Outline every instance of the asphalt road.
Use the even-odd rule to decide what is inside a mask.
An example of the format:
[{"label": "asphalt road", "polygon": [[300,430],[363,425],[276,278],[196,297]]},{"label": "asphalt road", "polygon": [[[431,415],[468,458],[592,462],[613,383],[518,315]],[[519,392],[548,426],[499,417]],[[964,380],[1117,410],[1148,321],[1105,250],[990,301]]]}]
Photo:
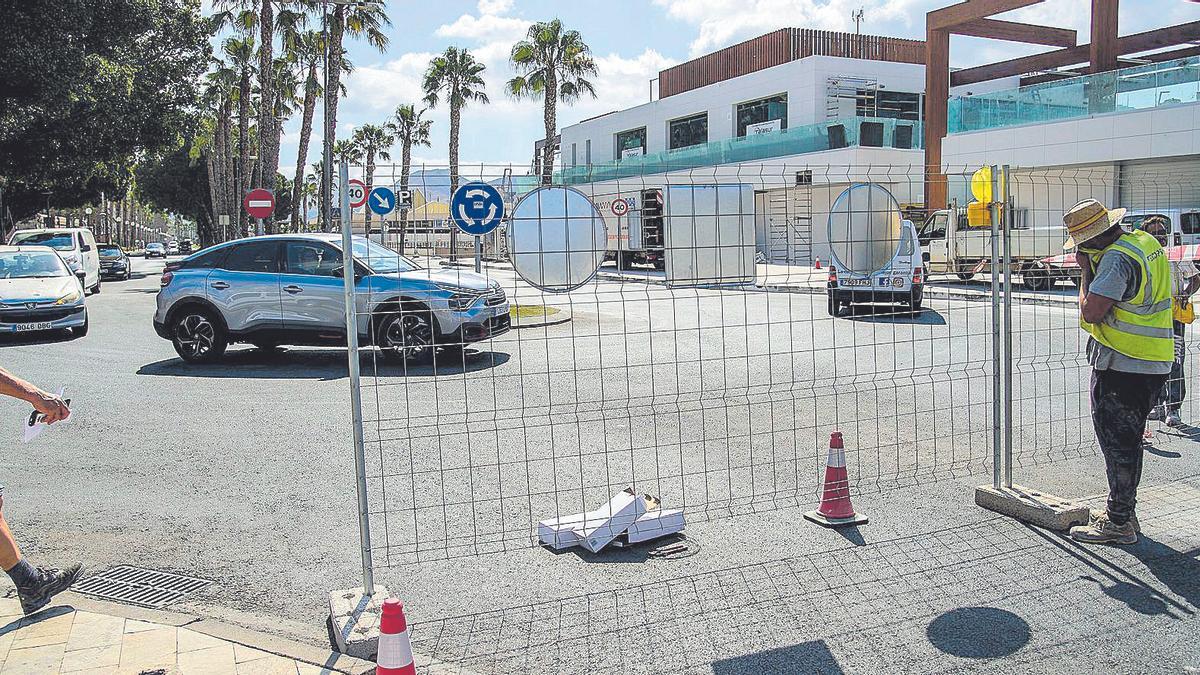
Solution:
[{"label": "asphalt road", "polygon": [[[875,510],[911,507],[916,495],[951,495],[956,507],[936,516],[885,515],[867,540],[882,541],[983,518],[964,489],[991,472],[991,310],[985,302],[935,301],[917,315],[865,309],[837,319],[826,316],[823,296],[603,283],[566,296],[542,297],[503,272],[495,273],[517,298],[571,306],[571,323],[516,331],[469,351],[464,359],[408,369],[380,365],[370,351],[362,355],[374,552],[381,581],[405,598],[411,622],[434,624],[447,641],[470,641],[474,625],[456,629],[455,617],[655,583],[672,589],[672,580],[828,550],[846,540],[794,524],[813,502],[830,430],[845,432],[853,487]],[[0,363],[48,388],[66,385],[76,414],[71,423],[26,446],[16,441],[23,408],[0,401],[14,438],[1,466],[7,518],[35,563],[79,559],[97,570],[123,563],[177,570],[217,580],[216,587],[178,605],[180,609],[314,642],[324,639],[325,592],[360,584],[345,351],[293,348],[273,355],[235,346],[219,365],[184,365],[150,327],[160,262],[136,260],[134,281],[108,284],[88,301],[92,332],[82,340],[0,343]],[[1014,454],[1019,465],[1077,495],[1098,492],[1078,328],[1069,307],[1014,307]],[[663,498],[664,507],[685,507],[699,554],[679,561],[647,561],[644,551],[609,555],[550,554],[528,543],[532,521],[596,506],[610,493],[632,483]],[[1162,434],[1165,453],[1193,446],[1189,436]],[[428,648],[452,660],[471,660],[440,642]],[[474,669],[505,671],[506,666],[471,662]],[[654,659],[645,661],[673,671],[680,663]],[[517,650],[502,640],[488,649]]]}]

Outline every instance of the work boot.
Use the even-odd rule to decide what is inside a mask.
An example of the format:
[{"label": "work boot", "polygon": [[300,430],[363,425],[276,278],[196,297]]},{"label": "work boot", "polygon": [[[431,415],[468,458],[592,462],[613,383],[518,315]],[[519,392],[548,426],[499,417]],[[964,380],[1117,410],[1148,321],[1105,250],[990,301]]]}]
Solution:
[{"label": "work boot", "polygon": [[[1106,510],[1102,509],[1090,509],[1090,523],[1095,521],[1098,518],[1102,516],[1107,517]],[[1141,533],[1140,525],[1135,514],[1131,514],[1127,522],[1132,526],[1135,531],[1139,534]]]},{"label": "work boot", "polygon": [[48,604],[53,596],[68,589],[80,576],[83,570],[81,565],[77,563],[63,570],[37,567],[38,579],[33,583],[17,589],[23,612],[27,615],[36,612]]},{"label": "work boot", "polygon": [[1109,519],[1107,513],[1102,513],[1085,526],[1078,526],[1071,528],[1070,533],[1072,539],[1084,543],[1106,543],[1127,545],[1136,543],[1138,536],[1132,523],[1128,522],[1123,525],[1117,525]]},{"label": "work boot", "polygon": [[1171,412],[1166,415],[1165,422],[1168,427],[1174,428],[1178,427],[1182,425],[1182,421],[1180,415],[1176,412]]}]

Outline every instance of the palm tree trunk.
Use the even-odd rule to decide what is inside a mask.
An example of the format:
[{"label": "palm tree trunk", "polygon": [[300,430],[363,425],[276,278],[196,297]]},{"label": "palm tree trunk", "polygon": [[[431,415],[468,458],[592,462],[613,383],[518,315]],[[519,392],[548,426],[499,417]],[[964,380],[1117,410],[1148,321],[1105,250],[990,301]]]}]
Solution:
[{"label": "palm tree trunk", "polygon": [[[299,198],[304,186],[304,174],[307,163],[308,148],[311,136],[313,119],[315,113],[317,81],[316,62],[310,62],[305,88],[298,154],[293,189],[293,211],[291,220],[293,227],[298,227],[300,223],[300,218],[297,210],[299,206]],[[304,218],[307,218],[307,196],[305,200]]]},{"label": "palm tree trunk", "polygon": [[[452,197],[458,188],[459,174],[459,142],[460,120],[461,113],[458,107],[452,104],[450,112],[449,151],[450,194]],[[451,223],[450,232],[450,260],[457,260],[457,228]]]},{"label": "palm tree trunk", "polygon": [[239,90],[239,145],[239,172],[235,194],[235,200],[238,205],[237,236],[243,236],[248,222],[248,216],[241,207],[241,198],[249,189],[252,177],[249,141],[250,89],[250,78],[248,68],[243,67]]},{"label": "palm tree trunk", "polygon": [[[400,184],[400,188],[401,192],[409,190],[409,182],[411,162],[411,151],[412,143],[410,138],[404,138],[402,145],[402,162]],[[403,254],[406,233],[409,215],[409,209],[405,209],[400,213],[399,251]],[[415,201],[410,198],[410,205]]]},{"label": "palm tree trunk", "polygon": [[546,185],[552,184],[554,152],[553,141],[556,131],[557,84],[553,68],[549,68],[545,83],[544,123],[545,127],[545,142],[543,150],[541,184]]},{"label": "palm tree trunk", "polygon": [[[325,95],[328,114],[323,121],[324,134],[336,141],[336,123],[342,65],[342,47],[344,32],[345,6],[337,5],[330,19],[330,32],[329,57],[327,65],[328,79]],[[322,192],[322,214],[330,213],[333,177],[330,184]],[[331,223],[322,221],[323,231],[330,231],[332,227]]]},{"label": "palm tree trunk", "polygon": [[266,171],[269,167],[270,139],[272,135],[274,112],[272,85],[273,71],[273,33],[274,13],[272,0],[261,0],[259,15],[260,40],[259,47],[259,69],[258,76],[260,91],[259,122],[258,120],[259,163],[263,170],[256,187],[264,187],[270,190],[274,190],[274,176]]},{"label": "palm tree trunk", "polygon": [[366,229],[365,234],[369,236],[370,232],[373,212],[370,206],[369,196],[369,191],[373,189],[373,177],[375,169],[375,147],[369,144],[366,150],[366,174],[365,178],[366,188],[368,192],[368,201],[365,207],[365,225]]}]

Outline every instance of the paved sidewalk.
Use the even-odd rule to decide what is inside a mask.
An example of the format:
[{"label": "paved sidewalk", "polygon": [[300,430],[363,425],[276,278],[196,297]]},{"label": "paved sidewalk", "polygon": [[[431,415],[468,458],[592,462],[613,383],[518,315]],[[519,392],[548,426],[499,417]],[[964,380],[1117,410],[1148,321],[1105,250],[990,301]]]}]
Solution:
[{"label": "paved sidewalk", "polygon": [[23,617],[17,598],[0,598],[0,672],[4,675],[50,675],[59,673],[141,675],[186,675],[194,673],[209,675],[305,675],[348,671],[277,655],[183,627],[76,609],[69,605],[56,604],[29,617]]}]

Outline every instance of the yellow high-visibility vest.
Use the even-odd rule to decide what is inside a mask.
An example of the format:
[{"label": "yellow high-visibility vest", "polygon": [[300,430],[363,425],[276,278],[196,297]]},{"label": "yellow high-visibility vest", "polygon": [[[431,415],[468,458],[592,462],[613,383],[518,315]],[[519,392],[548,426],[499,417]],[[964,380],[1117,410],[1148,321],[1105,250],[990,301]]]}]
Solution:
[{"label": "yellow high-visibility vest", "polygon": [[1140,285],[1135,295],[1129,301],[1118,301],[1099,324],[1090,324],[1080,319],[1080,326],[1100,343],[1128,357],[1149,361],[1172,362],[1174,358],[1174,338],[1172,327],[1171,271],[1167,253],[1152,235],[1139,230],[1123,235],[1091,260],[1093,274],[1104,255],[1126,255],[1140,268]]}]

